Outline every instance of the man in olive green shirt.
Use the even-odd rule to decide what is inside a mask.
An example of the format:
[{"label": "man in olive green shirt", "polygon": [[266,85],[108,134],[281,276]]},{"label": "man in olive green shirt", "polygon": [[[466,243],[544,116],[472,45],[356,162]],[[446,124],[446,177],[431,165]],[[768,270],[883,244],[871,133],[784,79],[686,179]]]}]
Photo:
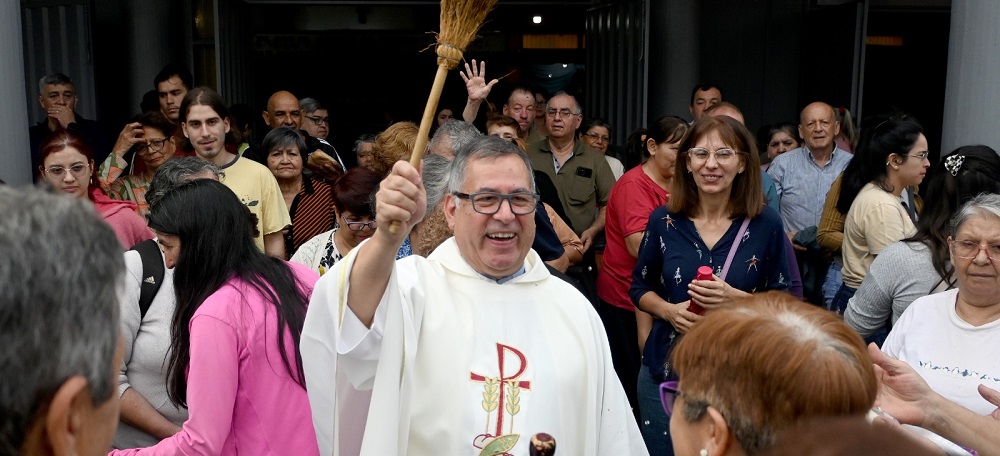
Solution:
[{"label": "man in olive green shirt", "polygon": [[555,185],[569,222],[582,241],[584,251],[590,248],[598,235],[605,229],[605,209],[615,178],[603,154],[576,140],[576,131],[582,122],[582,111],[579,104],[573,96],[560,92],[550,98],[545,109],[548,137],[530,144],[527,151],[534,168],[548,174]]}]

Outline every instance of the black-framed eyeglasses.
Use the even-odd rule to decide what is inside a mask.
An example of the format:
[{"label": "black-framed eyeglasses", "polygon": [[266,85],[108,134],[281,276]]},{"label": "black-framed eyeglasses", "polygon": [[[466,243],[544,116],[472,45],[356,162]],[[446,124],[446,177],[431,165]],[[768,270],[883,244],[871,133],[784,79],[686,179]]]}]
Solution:
[{"label": "black-framed eyeglasses", "polygon": [[376,220],[373,219],[365,222],[359,221],[350,221],[341,213],[341,217],[350,230],[355,231],[362,231],[366,229],[374,230],[378,228],[378,224]]},{"label": "black-framed eyeglasses", "polygon": [[140,154],[146,154],[162,150],[169,138],[153,138],[147,140],[145,144],[140,144],[137,152]]},{"label": "black-framed eyeglasses", "polygon": [[304,116],[308,119],[317,125],[325,124],[329,125],[329,117],[309,116]]},{"label": "black-framed eyeglasses", "polygon": [[661,403],[667,416],[671,417],[675,399],[679,394],[677,381],[668,381],[660,384],[659,388]]},{"label": "black-framed eyeglasses", "polygon": [[972,259],[976,258],[981,250],[985,250],[989,259],[993,262],[1000,261],[1000,245],[981,243],[976,241],[966,240],[951,240],[952,249],[954,254],[960,258],[967,259]]},{"label": "black-framed eyeglasses", "polygon": [[535,193],[521,192],[509,194],[505,194],[494,192],[479,192],[470,194],[458,192],[451,193],[458,198],[470,200],[474,211],[481,214],[488,215],[492,215],[497,213],[505,200],[509,203],[512,213],[516,215],[526,215],[535,211],[539,195]]}]

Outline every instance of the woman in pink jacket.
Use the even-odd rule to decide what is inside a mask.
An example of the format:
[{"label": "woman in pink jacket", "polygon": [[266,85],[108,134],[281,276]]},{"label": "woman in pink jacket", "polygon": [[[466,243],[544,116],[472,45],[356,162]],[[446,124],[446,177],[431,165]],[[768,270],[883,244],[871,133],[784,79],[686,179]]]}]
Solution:
[{"label": "woman in pink jacket", "polygon": [[254,244],[256,225],[254,217],[227,187],[214,180],[196,180],[170,191],[152,208],[149,220],[164,254],[167,267],[173,268],[177,305],[171,328],[172,337],[167,388],[172,401],[188,407],[190,417],[178,433],[149,448],[112,452],[116,455],[291,455],[318,455],[298,346],[308,301],[318,276],[306,268],[264,255]]}]

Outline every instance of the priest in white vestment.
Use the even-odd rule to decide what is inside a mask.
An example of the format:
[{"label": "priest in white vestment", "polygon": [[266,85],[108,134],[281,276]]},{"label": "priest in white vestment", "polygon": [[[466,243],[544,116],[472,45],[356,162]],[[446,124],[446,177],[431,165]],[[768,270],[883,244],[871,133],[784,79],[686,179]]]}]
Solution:
[{"label": "priest in white vestment", "polygon": [[[376,216],[380,229],[327,273],[316,285],[302,335],[301,350],[309,395],[321,455],[528,455],[531,436],[539,432],[553,435],[559,455],[647,455],[642,438],[612,364],[605,330],[594,308],[573,286],[551,275],[531,246],[534,235],[533,211],[537,199],[528,157],[513,144],[491,136],[475,140],[457,152],[449,178],[444,214],[455,234],[427,258],[414,256],[394,262],[395,254],[412,226],[425,215],[426,196],[418,171],[404,161],[396,164],[377,194]],[[393,222],[400,224],[394,234],[388,228]]]}]

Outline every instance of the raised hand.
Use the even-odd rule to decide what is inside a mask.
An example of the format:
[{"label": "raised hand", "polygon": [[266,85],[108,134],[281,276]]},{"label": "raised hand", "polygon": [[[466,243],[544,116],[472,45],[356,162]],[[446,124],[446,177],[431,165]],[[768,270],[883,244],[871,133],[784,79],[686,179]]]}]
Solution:
[{"label": "raised hand", "polygon": [[[411,228],[422,219],[426,210],[426,192],[419,171],[406,161],[402,160],[395,163],[389,175],[381,182],[376,197],[376,218],[379,228],[374,235],[382,237],[396,244],[401,244],[409,233]],[[394,223],[398,223],[398,229],[393,233],[387,228]]]},{"label": "raised hand", "polygon": [[120,134],[112,150],[112,152],[122,158],[134,145],[146,141],[143,138],[144,132],[142,126],[139,122],[131,122],[133,123],[126,124]]},{"label": "raised hand", "polygon": [[499,79],[494,79],[487,83],[485,77],[485,61],[479,63],[477,69],[477,61],[473,58],[471,68],[468,62],[465,63],[465,71],[460,71],[460,75],[465,82],[468,94],[468,100],[471,102],[480,102],[486,99],[495,84],[499,82]]}]

